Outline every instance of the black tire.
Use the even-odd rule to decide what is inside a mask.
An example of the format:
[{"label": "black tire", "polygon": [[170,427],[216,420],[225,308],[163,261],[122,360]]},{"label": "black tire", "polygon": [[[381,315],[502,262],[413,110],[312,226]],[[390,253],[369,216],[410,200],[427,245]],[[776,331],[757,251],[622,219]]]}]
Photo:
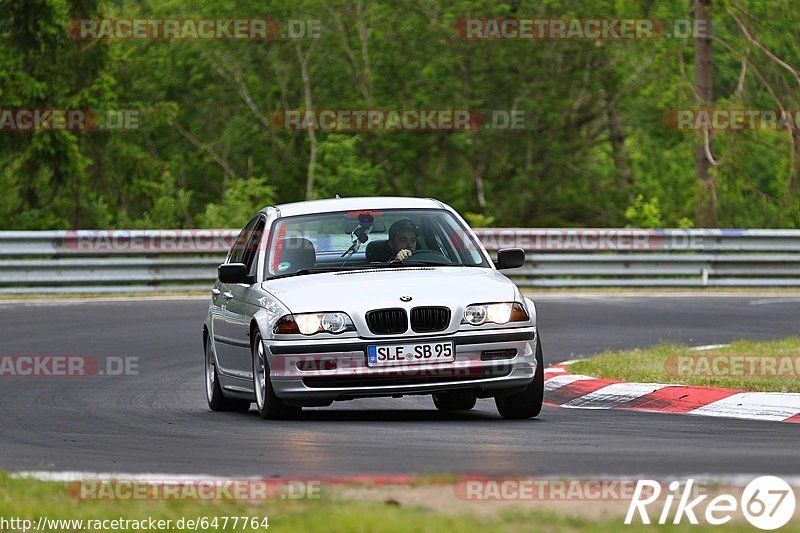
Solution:
[{"label": "black tire", "polygon": [[256,407],[262,419],[267,420],[277,420],[295,419],[299,417],[302,411],[302,407],[288,405],[276,396],[269,377],[269,364],[264,352],[261,334],[257,332],[253,336],[252,348],[253,378],[254,392],[256,396]]},{"label": "black tire", "polygon": [[542,406],[544,393],[544,366],[540,338],[537,338],[536,357],[537,367],[533,381],[523,391],[509,395],[504,395],[495,397],[496,406],[501,416],[506,419],[527,419],[535,417],[539,415]]},{"label": "black tire", "polygon": [[477,400],[475,395],[468,392],[460,392],[453,392],[434,394],[432,395],[434,403],[437,409],[441,411],[467,411],[473,409]]},{"label": "black tire", "polygon": [[209,407],[212,411],[222,411],[245,412],[249,411],[251,403],[250,401],[225,397],[220,385],[216,369],[216,365],[211,348],[211,341],[209,336],[206,340],[204,353],[205,359],[205,372],[207,399]]}]

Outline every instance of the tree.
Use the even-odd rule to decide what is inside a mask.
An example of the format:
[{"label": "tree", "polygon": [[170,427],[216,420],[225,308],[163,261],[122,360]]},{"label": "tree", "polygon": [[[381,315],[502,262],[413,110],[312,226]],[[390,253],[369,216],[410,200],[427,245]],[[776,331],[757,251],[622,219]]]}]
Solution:
[{"label": "tree", "polygon": [[[695,91],[697,100],[702,109],[707,110],[713,106],[713,63],[711,34],[712,30],[711,0],[694,0],[695,36],[694,40],[695,52]],[[717,197],[714,167],[715,163],[712,151],[712,129],[704,127],[701,138],[695,149],[695,162],[696,174],[701,186],[701,196],[698,202],[696,223],[699,227],[717,227],[718,223],[717,214]]]}]

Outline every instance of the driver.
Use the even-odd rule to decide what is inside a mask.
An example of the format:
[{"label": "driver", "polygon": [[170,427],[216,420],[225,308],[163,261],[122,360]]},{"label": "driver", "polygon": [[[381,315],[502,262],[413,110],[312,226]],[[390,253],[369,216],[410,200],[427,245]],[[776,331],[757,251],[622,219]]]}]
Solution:
[{"label": "driver", "polygon": [[409,258],[416,249],[417,241],[417,227],[408,219],[402,219],[392,224],[389,230],[389,246],[395,254],[391,261],[403,261]]}]

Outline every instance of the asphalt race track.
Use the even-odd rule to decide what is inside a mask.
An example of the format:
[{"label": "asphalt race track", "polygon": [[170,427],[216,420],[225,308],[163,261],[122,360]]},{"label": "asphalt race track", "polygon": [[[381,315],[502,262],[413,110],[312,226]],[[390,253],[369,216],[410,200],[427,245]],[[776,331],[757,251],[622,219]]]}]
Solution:
[{"label": "asphalt race track", "polygon": [[[0,355],[73,355],[139,357],[139,375],[76,377],[0,377],[0,469],[135,473],[205,474],[235,476],[312,476],[368,474],[469,473],[490,475],[657,476],[764,474],[800,476],[800,425],[646,413],[545,408],[537,420],[508,422],[498,417],[492,400],[480,400],[475,410],[457,415],[437,413],[429,396],[338,402],[328,408],[306,409],[300,421],[263,422],[252,409],[248,414],[212,413],[207,408],[204,390],[201,327],[207,304],[206,300],[24,303],[0,303]],[[740,338],[775,338],[800,334],[800,298],[711,297],[703,298],[612,298],[549,297],[536,301],[547,364],[609,348],[644,346],[666,340],[698,345],[724,342]]]}]

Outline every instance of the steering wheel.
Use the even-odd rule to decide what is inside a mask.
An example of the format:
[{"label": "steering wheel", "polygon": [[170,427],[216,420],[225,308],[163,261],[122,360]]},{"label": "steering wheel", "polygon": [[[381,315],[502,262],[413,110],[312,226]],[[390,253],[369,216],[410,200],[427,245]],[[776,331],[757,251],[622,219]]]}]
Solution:
[{"label": "steering wheel", "polygon": [[444,264],[452,264],[452,262],[440,252],[432,250],[414,250],[408,260],[413,261],[419,261],[432,262]]}]

